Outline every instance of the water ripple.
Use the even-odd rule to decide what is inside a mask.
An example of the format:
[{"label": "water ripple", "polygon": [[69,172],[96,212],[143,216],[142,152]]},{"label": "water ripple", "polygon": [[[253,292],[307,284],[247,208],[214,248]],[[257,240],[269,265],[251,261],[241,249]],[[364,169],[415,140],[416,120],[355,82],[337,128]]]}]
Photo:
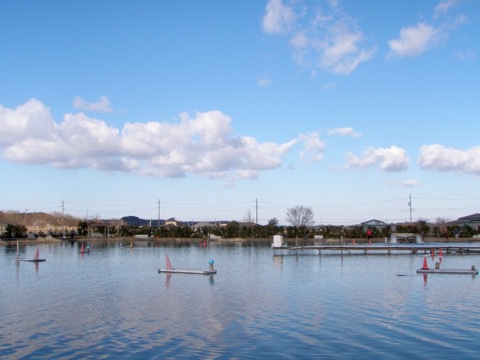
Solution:
[{"label": "water ripple", "polygon": [[[405,358],[475,357],[480,349],[478,296],[479,288],[477,279],[466,276],[423,277],[414,273],[424,258],[416,255],[371,256],[273,256],[270,249],[255,247],[215,247],[204,249],[193,247],[139,247],[132,249],[120,248],[114,243],[104,246],[91,245],[92,251],[89,255],[80,256],[77,246],[61,245],[41,246],[41,252],[48,260],[37,267],[28,263],[16,265],[11,252],[0,253],[0,267],[4,291],[0,300],[2,319],[0,326],[0,357],[7,359],[96,359],[100,358],[123,359],[139,358],[158,359],[261,359],[274,357],[281,359],[314,358],[398,359]],[[157,269],[164,266],[166,252],[176,267],[207,268],[209,259],[214,259],[219,272],[214,277],[158,274]],[[445,257],[444,263],[453,268],[468,268],[479,260],[478,256],[453,256]]]}]

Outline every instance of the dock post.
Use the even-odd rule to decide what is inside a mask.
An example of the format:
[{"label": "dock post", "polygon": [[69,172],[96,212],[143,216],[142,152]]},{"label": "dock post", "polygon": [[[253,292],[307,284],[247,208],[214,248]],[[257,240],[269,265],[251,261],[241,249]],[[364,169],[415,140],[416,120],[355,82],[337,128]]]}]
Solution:
[{"label": "dock post", "polygon": [[210,271],[214,271],[214,265],[213,267],[214,261],[215,260],[210,260],[209,263],[209,269]]}]

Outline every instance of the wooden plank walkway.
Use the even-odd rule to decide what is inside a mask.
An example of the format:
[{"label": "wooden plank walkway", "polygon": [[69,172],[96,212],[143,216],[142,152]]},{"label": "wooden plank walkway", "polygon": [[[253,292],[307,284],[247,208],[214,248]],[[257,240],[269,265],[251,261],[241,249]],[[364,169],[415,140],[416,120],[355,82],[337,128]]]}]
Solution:
[{"label": "wooden plank walkway", "polygon": [[480,246],[471,246],[447,244],[443,245],[435,244],[423,244],[395,244],[379,245],[375,244],[369,245],[364,244],[354,245],[318,245],[292,246],[271,247],[275,251],[302,252],[308,250],[317,250],[320,254],[324,251],[345,253],[355,253],[362,252],[366,254],[374,252],[378,253],[378,252],[390,254],[393,252],[405,252],[413,254],[421,253],[428,254],[432,252],[432,249],[436,254],[441,248],[443,253],[476,254],[480,254]]}]

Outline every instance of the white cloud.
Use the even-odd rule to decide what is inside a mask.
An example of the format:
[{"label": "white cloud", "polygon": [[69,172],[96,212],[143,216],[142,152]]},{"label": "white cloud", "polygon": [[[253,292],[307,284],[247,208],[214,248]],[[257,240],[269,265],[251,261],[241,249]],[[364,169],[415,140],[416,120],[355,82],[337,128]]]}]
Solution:
[{"label": "white cloud", "polygon": [[400,186],[405,188],[409,188],[416,187],[420,185],[419,181],[418,181],[414,179],[408,179],[406,180],[392,180],[388,182],[389,185],[394,186]]},{"label": "white cloud", "polygon": [[262,74],[257,77],[257,84],[261,87],[268,87],[270,86],[272,82],[270,78],[267,75],[263,74]]},{"label": "white cloud", "polygon": [[325,148],[325,144],[320,138],[318,132],[312,132],[314,133],[300,135],[299,140],[303,141],[304,145],[304,149],[301,153],[300,156],[302,160],[311,159],[311,161],[317,162],[323,159],[323,153]]},{"label": "white cloud", "polygon": [[49,137],[52,133],[56,131],[56,126],[50,113],[50,109],[36,99],[32,99],[14,109],[5,108],[0,104],[0,146],[8,146],[19,142],[33,136],[38,137]]},{"label": "white cloud", "polygon": [[283,4],[281,0],[269,0],[266,6],[266,12],[262,22],[263,30],[268,33],[272,34],[276,34],[288,32],[292,28],[295,21],[295,15],[293,11],[290,7]]},{"label": "white cloud", "polygon": [[361,49],[360,45],[364,39],[363,34],[357,30],[351,29],[342,21],[329,28],[328,35],[318,47],[319,52],[321,56],[317,64],[318,67],[336,74],[348,74],[357,68],[359,64],[372,58],[376,50],[375,48]]},{"label": "white cloud", "polygon": [[112,110],[109,98],[105,96],[100,96],[99,101],[89,103],[82,98],[78,96],[73,100],[73,108],[79,109],[83,111],[94,112],[108,113],[112,112]]},{"label": "white cloud", "polygon": [[126,123],[121,130],[110,126],[102,120],[91,118],[84,114],[65,114],[62,123],[57,124],[53,121],[49,109],[37,100],[31,100],[15,109],[10,109],[0,106],[0,128],[2,142],[0,148],[5,159],[17,163],[50,165],[59,168],[88,168],[96,170],[130,172],[145,176],[166,177],[182,177],[189,174],[222,179],[228,184],[237,179],[249,179],[257,177],[260,172],[281,167],[283,158],[295,144],[303,140],[308,151],[317,151],[321,144],[314,136],[293,139],[284,143],[264,142],[260,143],[254,137],[233,135],[230,118],[219,111],[200,112],[191,117],[187,114],[180,114],[178,123],[149,122],[145,123]]},{"label": "white cloud", "polygon": [[480,175],[480,147],[476,147],[466,150],[451,148],[438,144],[431,145],[425,145],[421,147],[420,154],[418,162],[421,168],[427,170],[431,170],[462,173],[469,174]]},{"label": "white cloud", "polygon": [[361,157],[357,157],[351,153],[347,153],[347,161],[348,163],[347,168],[355,168],[353,167],[365,168],[373,166],[380,168],[382,170],[389,172],[407,170],[410,161],[405,150],[396,146],[392,146],[389,148],[370,148],[364,151]]},{"label": "white cloud", "polygon": [[419,186],[419,182],[417,180],[411,179],[407,179],[409,180],[404,180],[400,182],[401,186],[408,188],[415,187]]},{"label": "white cloud", "polygon": [[[394,39],[387,41],[391,52],[386,56],[393,57],[406,57],[417,56],[437,46],[445,41],[452,30],[468,22],[468,18],[464,15],[459,15],[454,18],[449,16],[445,21],[435,26],[426,22],[417,23],[419,24],[403,27],[400,31],[399,38]],[[442,0],[434,9],[434,19],[441,15],[446,15],[452,8],[458,4],[458,0]]]},{"label": "white cloud", "polygon": [[439,3],[434,9],[434,17],[437,17],[441,15],[447,14],[451,9],[457,5],[459,1],[457,0],[443,0],[439,2]]},{"label": "white cloud", "polygon": [[[52,132],[47,135],[31,133],[28,137],[6,146],[3,154],[6,159],[13,162],[36,164],[50,164],[56,167],[65,168],[78,168],[87,167],[100,169],[102,160],[107,161],[108,157],[118,152],[118,130],[109,127],[102,121],[88,118],[85,114],[74,115],[68,113],[64,118],[64,122],[51,128]],[[45,116],[46,123],[49,116]]]},{"label": "white cloud", "polygon": [[418,55],[435,46],[439,43],[442,37],[440,32],[432,26],[426,23],[420,23],[416,25],[400,29],[400,38],[391,40],[388,43],[391,51],[391,55],[403,57]]},{"label": "white cloud", "polygon": [[327,134],[330,136],[345,136],[354,138],[358,138],[362,136],[362,134],[358,132],[356,132],[353,128],[349,127],[346,127],[342,128],[336,128],[327,130]]},{"label": "white cloud", "polygon": [[301,1],[291,2],[299,8],[296,13],[292,6],[284,6],[280,0],[270,0],[267,6],[263,24],[264,30],[272,34],[284,34],[290,37],[289,44],[293,50],[293,57],[299,66],[315,69],[319,69],[336,74],[348,74],[355,70],[360,64],[371,59],[376,51],[375,47],[365,46],[365,36],[358,28],[352,18],[341,12],[338,6],[338,1],[331,1],[327,3],[331,6],[326,10],[309,9],[305,3]]},{"label": "white cloud", "polygon": [[460,60],[463,61],[467,61],[472,60],[476,58],[476,52],[470,49],[463,52],[459,52],[455,54],[455,57]]}]

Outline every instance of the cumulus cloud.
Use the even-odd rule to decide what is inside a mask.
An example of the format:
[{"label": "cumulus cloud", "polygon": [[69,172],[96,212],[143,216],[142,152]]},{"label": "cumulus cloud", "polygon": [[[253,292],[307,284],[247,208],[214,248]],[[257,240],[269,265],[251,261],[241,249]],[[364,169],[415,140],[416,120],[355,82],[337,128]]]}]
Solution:
[{"label": "cumulus cloud", "polygon": [[410,161],[405,150],[396,146],[392,146],[389,148],[371,148],[367,149],[363,152],[362,156],[358,157],[349,152],[347,155],[347,168],[360,168],[377,167],[384,171],[390,172],[406,170],[408,167]]},{"label": "cumulus cloud", "polygon": [[[349,16],[341,12],[338,6],[338,1],[330,1],[328,9],[308,9],[306,4],[301,1],[292,2],[292,5],[284,5],[281,0],[269,0],[263,22],[263,29],[270,34],[281,34],[289,37],[289,44],[292,48],[294,58],[298,65],[309,68],[319,69],[336,74],[348,74],[355,70],[360,64],[372,58],[376,51],[375,47],[365,46],[365,38],[362,32],[356,25],[354,20]],[[293,4],[299,9],[294,9]]]},{"label": "cumulus cloud", "polygon": [[392,55],[403,57],[410,56],[416,56],[437,45],[442,38],[442,34],[432,26],[426,23],[421,23],[413,26],[402,28],[400,31],[400,38],[391,40],[388,42]]},{"label": "cumulus cloud", "polygon": [[[417,56],[433,48],[446,41],[451,31],[456,28],[468,22],[468,18],[464,15],[460,15],[454,18],[448,18],[440,24],[435,25],[425,22],[421,22],[414,25],[403,27],[400,31],[399,37],[388,41],[390,51],[388,56],[393,57],[408,57]],[[448,13],[459,2],[456,0],[442,0],[434,9],[434,18]]]},{"label": "cumulus cloud", "polygon": [[319,67],[336,74],[349,74],[354,70],[363,62],[372,58],[376,50],[375,48],[368,48],[362,49],[361,45],[364,39],[362,32],[357,29],[351,28],[344,19],[334,24],[328,28],[326,36],[321,44],[314,41],[313,46],[314,53],[320,55],[319,61],[315,64]]},{"label": "cumulus cloud", "polygon": [[101,96],[98,101],[89,103],[82,98],[78,96],[72,101],[74,108],[84,111],[91,112],[95,112],[108,113],[112,112],[112,110],[109,98],[105,96]]},{"label": "cumulus cloud", "polygon": [[358,138],[362,136],[362,134],[358,132],[356,132],[353,128],[349,127],[345,127],[341,128],[335,128],[327,130],[327,134],[330,136],[342,136],[347,137]]},{"label": "cumulus cloud", "polygon": [[295,14],[292,8],[284,4],[283,4],[282,0],[269,0],[266,6],[266,10],[265,14],[263,18],[262,25],[264,31],[271,34],[276,34],[288,32],[292,28],[295,21]]},{"label": "cumulus cloud", "polygon": [[14,109],[5,108],[0,104],[0,147],[9,146],[24,140],[30,136],[45,138],[50,137],[52,133],[55,133],[57,126],[54,122],[50,113],[50,109],[43,104],[39,100],[32,99]]},{"label": "cumulus cloud", "polygon": [[420,154],[418,162],[421,168],[427,170],[432,170],[448,172],[454,172],[468,174],[480,175],[480,147],[476,147],[466,150],[462,150],[454,148],[450,148],[439,144],[434,144],[432,145],[425,145],[421,147]]},{"label": "cumulus cloud", "polygon": [[250,179],[258,177],[260,172],[281,167],[283,157],[297,144],[303,142],[306,150],[315,159],[319,159],[323,144],[316,135],[303,135],[284,143],[266,142],[259,142],[254,137],[233,135],[232,120],[220,111],[198,112],[192,117],[185,113],[180,114],[178,122],[172,123],[153,122],[141,123],[127,123],[120,129],[112,127],[102,120],[92,118],[83,113],[64,115],[62,122],[54,123],[49,109],[41,101],[33,99],[14,109],[10,109],[0,106],[0,148],[4,159],[16,163],[48,165],[59,168],[86,168],[103,171],[131,172],[139,175],[159,177],[182,177],[190,174],[221,179],[230,184],[236,179]]}]

